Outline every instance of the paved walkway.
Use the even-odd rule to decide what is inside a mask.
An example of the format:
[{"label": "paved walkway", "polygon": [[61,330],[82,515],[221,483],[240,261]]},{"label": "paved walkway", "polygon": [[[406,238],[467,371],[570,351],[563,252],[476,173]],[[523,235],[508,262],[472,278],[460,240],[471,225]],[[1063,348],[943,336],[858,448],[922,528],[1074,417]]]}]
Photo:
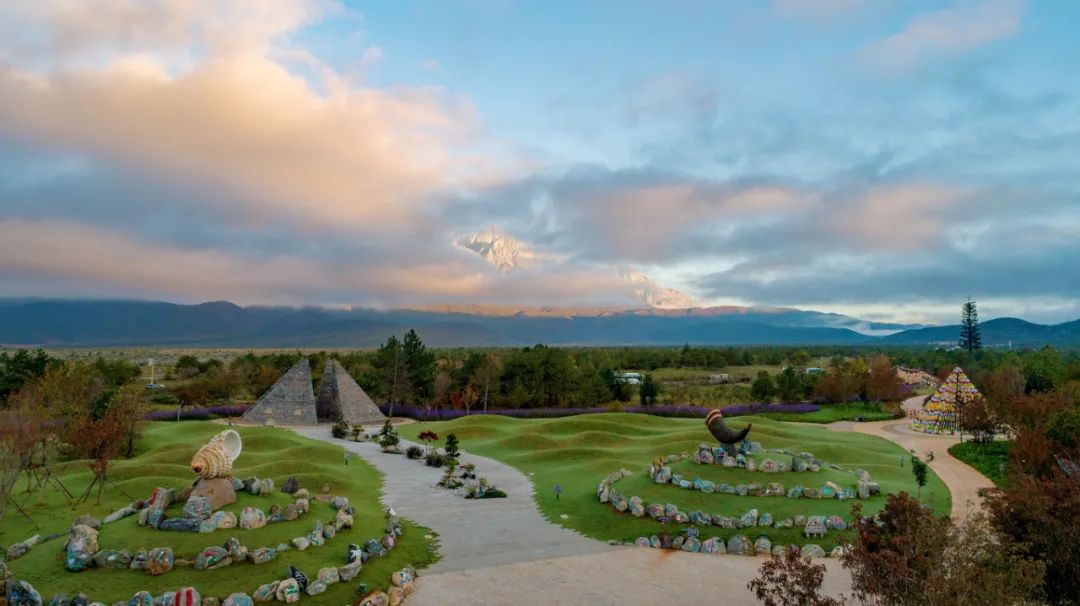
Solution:
[{"label": "paved walkway", "polygon": [[[975,469],[950,455],[947,448],[959,442],[959,436],[926,434],[909,430],[910,418],[868,423],[853,423],[845,422],[830,424],[830,429],[837,431],[851,431],[878,436],[891,441],[910,451],[914,450],[917,455],[925,460],[927,452],[934,452],[934,460],[928,463],[950,490],[952,506],[951,514],[954,519],[961,520],[982,507],[982,497],[978,495],[979,489],[993,487],[992,482]],[[904,401],[903,407],[906,412],[920,409],[925,396],[915,396]]]},{"label": "paved walkway", "polygon": [[[441,561],[421,572],[416,593],[407,601],[410,606],[474,605],[625,604],[661,603],[673,606],[716,602],[738,606],[757,603],[745,585],[756,575],[763,558],[707,555],[607,545],[546,521],[535,506],[531,481],[515,469],[492,459],[463,453],[462,462],[475,464],[479,472],[508,493],[508,499],[468,501],[435,486],[441,472],[401,456],[385,455],[372,443],[354,443],[331,438],[329,426],[291,428],[301,435],[334,443],[360,455],[386,474],[382,500],[398,513],[439,533]],[[828,568],[825,585],[830,594],[850,593],[850,578],[836,560],[822,560]]]}]

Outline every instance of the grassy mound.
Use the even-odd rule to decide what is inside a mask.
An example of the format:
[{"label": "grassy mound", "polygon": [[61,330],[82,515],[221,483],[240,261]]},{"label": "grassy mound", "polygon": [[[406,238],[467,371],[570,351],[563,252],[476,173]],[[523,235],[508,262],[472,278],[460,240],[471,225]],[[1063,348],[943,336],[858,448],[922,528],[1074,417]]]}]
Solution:
[{"label": "grassy mound", "polygon": [[[409,424],[399,428],[401,436],[414,440],[420,431],[431,430],[441,434],[456,432],[465,451],[497,459],[518,469],[533,481],[537,502],[547,519],[593,538],[627,540],[660,532],[661,526],[653,520],[617,513],[596,499],[596,485],[609,473],[623,467],[636,473],[615,485],[622,494],[640,496],[647,502],[675,503],[682,512],[698,509],[713,514],[737,516],[754,507],[782,518],[800,513],[807,515],[840,515],[848,519],[852,503],[848,501],[705,494],[668,485],[654,485],[648,478],[647,469],[654,456],[694,451],[699,443],[714,443],[701,419],[681,419],[614,413],[552,419],[525,420],[491,416],[468,417],[446,422]],[[882,438],[788,423],[760,417],[741,417],[732,422],[735,428],[752,421],[751,438],[766,447],[811,452],[822,460],[851,468],[865,468],[886,492],[917,491],[905,450]],[[697,477],[730,484],[779,481],[789,488],[796,484],[820,488],[826,481],[843,479],[841,486],[852,485],[852,476],[834,471],[769,474],[698,465],[686,461],[675,464],[675,471],[690,479]],[[939,512],[949,512],[951,505],[949,491],[932,470],[921,498]],[[766,534],[776,543],[803,543],[801,529],[769,529],[742,531],[748,535]],[[884,496],[861,502],[864,512],[872,513],[884,507]],[[712,527],[702,530],[702,537],[727,537],[736,532]],[[829,549],[840,535],[831,531],[822,545]],[[564,491],[556,501],[553,488],[558,483]],[[678,532],[682,526],[669,522],[667,532]]]},{"label": "grassy mound", "polygon": [[[304,438],[286,429],[242,427],[243,451],[233,470],[237,477],[273,478],[278,488],[288,476],[294,476],[315,495],[323,484],[331,485],[331,494],[345,496],[357,510],[354,528],[342,530],[324,546],[282,553],[273,561],[257,566],[246,561],[216,570],[199,571],[180,566],[160,577],[150,577],[141,571],[89,569],[75,574],[63,569],[63,537],[37,546],[22,558],[8,563],[17,578],[31,582],[47,600],[54,593],[84,591],[94,600],[110,603],[128,600],[136,591],[147,590],[155,594],[185,586],[194,586],[205,596],[223,597],[235,591],[250,593],[259,585],[284,577],[287,564],[296,565],[313,578],[320,567],[344,565],[348,544],[381,537],[386,523],[378,500],[382,478],[375,468],[354,457],[346,467],[340,447]],[[115,462],[109,473],[110,481],[100,506],[91,501],[73,511],[57,490],[48,489],[26,505],[37,527],[9,507],[0,526],[0,543],[7,545],[36,534],[65,533],[76,516],[85,512],[100,518],[136,499],[146,498],[155,486],[180,487],[190,484],[194,478],[187,464],[196,449],[225,427],[207,422],[149,423],[132,459]],[[317,520],[329,521],[334,513],[329,505],[313,499],[310,511],[295,521],[270,524],[258,530],[228,529],[207,534],[161,531],[137,526],[136,515],[103,527],[99,538],[100,548],[134,550],[171,546],[178,559],[192,560],[203,547],[222,544],[233,535],[250,549],[273,546],[309,532]],[[435,559],[429,541],[423,537],[431,531],[405,522],[401,539],[387,557],[369,560],[356,581],[333,585],[316,603],[343,603],[353,599],[357,583],[366,581],[371,588],[387,586],[390,573],[409,563],[420,569]],[[61,481],[78,496],[92,479],[85,462],[72,461],[57,468]],[[277,491],[263,498],[240,492],[237,502],[223,509],[237,513],[248,505],[268,512],[271,505],[291,503],[290,496]],[[172,504],[166,515],[180,516],[181,504]],[[26,497],[22,494],[15,495],[20,504]]]}]

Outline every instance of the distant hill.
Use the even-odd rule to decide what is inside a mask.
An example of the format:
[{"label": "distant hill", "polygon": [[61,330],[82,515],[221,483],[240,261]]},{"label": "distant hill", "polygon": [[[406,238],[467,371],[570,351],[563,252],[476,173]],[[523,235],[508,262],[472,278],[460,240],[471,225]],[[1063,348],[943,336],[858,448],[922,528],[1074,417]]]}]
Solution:
[{"label": "distant hill", "polygon": [[[1011,345],[1021,347],[1037,347],[1045,345],[1064,346],[1080,346],[1080,320],[1054,325],[1038,324],[1015,318],[997,318],[980,323],[980,329],[983,345],[989,347],[1001,347]],[[884,337],[880,341],[885,344],[914,345],[955,344],[960,333],[960,325],[949,325],[908,330]]]},{"label": "distant hill", "polygon": [[[184,305],[163,302],[25,299],[0,301],[0,346],[87,347],[157,346],[166,347],[375,347],[389,336],[413,328],[432,346],[518,346],[542,343],[561,345],[704,345],[955,344],[958,326],[932,327],[866,322],[849,316],[786,308],[721,307],[680,310],[664,309],[523,309],[450,306],[382,311],[371,309],[336,310],[317,308],[242,307],[226,301]],[[1058,345],[1080,345],[1080,321],[1050,327],[1008,318],[983,323],[985,344],[1039,345],[1046,342]]]}]

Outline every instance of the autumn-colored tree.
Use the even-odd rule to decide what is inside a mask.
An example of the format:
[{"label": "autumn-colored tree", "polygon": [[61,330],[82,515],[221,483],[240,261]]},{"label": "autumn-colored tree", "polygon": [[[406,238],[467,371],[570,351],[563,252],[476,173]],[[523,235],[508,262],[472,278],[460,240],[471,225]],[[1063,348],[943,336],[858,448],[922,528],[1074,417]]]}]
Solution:
[{"label": "autumn-colored tree", "polygon": [[870,360],[870,367],[866,382],[866,390],[868,399],[872,401],[888,402],[900,399],[902,382],[896,369],[887,355],[875,355]]},{"label": "autumn-colored tree", "polygon": [[1041,598],[1043,567],[1040,561],[1021,554],[1015,545],[1002,540],[980,515],[973,515],[957,527],[947,516],[938,516],[905,493],[889,495],[884,509],[872,518],[863,516],[858,503],[854,508],[856,538],[843,558],[843,566],[851,571],[854,596],[862,602],[885,605],[984,606],[988,603],[1018,604]]},{"label": "autumn-colored tree", "polygon": [[964,402],[958,418],[961,430],[970,433],[976,442],[985,444],[993,440],[999,425],[997,415],[984,398],[976,398],[969,401]]},{"label": "autumn-colored tree", "polygon": [[821,588],[826,568],[825,564],[813,564],[809,557],[802,557],[801,550],[796,546],[791,546],[784,550],[783,557],[773,554],[771,558],[765,561],[759,569],[760,576],[749,582],[747,587],[754,593],[757,600],[766,606],[841,606],[844,600],[822,595]]},{"label": "autumn-colored tree", "polygon": [[847,360],[843,359],[834,359],[827,371],[819,378],[815,386],[815,395],[827,401],[847,404],[864,393],[866,389],[867,372],[865,363],[860,359]]},{"label": "autumn-colored tree", "polygon": [[1044,595],[1049,603],[1063,605],[1080,605],[1080,479],[1068,476],[1059,468],[1048,468],[1042,476],[1015,470],[1012,456],[1018,449],[1029,447],[1017,442],[1010,454],[1010,474],[1006,488],[992,492],[985,502],[992,524],[1005,539],[1002,544],[1015,546],[1024,554],[1045,564]]},{"label": "autumn-colored tree", "polygon": [[980,390],[992,410],[1002,419],[1006,418],[1009,405],[1016,398],[1023,394],[1025,383],[1024,377],[1016,367],[1010,364],[1005,364],[986,374],[980,385]]}]

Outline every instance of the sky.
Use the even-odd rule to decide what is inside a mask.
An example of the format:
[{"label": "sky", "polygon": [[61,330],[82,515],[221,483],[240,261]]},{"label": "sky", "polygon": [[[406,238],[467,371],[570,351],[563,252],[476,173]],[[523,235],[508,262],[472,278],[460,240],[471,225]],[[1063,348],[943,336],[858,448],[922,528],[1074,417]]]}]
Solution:
[{"label": "sky", "polygon": [[[698,305],[786,306],[851,314],[869,320],[954,323],[967,297],[977,300],[983,317],[1016,316],[1044,323],[1080,318],[1080,40],[1075,35],[1080,3],[1012,0],[532,1],[497,0],[338,2],[327,0],[9,0],[0,6],[0,297],[127,298],[195,302],[226,299],[242,304],[398,307],[440,303],[528,306],[639,305],[644,274],[648,288],[691,298]],[[494,263],[462,243],[475,233],[495,234],[520,263]]]}]

